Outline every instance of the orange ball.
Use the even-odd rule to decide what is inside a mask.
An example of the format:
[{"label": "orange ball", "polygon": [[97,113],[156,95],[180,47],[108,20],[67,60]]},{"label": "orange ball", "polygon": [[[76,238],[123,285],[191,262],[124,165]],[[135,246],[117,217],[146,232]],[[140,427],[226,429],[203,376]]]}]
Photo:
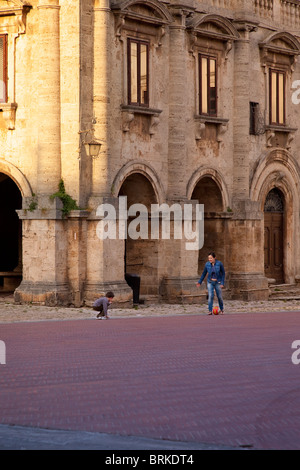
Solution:
[{"label": "orange ball", "polygon": [[214,315],[218,315],[219,313],[219,307],[214,307],[213,309],[213,313]]}]

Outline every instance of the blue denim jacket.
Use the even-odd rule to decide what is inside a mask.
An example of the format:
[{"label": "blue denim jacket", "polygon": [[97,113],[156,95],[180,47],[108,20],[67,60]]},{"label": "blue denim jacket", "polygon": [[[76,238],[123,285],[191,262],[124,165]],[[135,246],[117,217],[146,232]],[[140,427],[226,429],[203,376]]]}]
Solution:
[{"label": "blue denim jacket", "polygon": [[[216,260],[214,268],[215,268],[216,278],[217,278],[217,282],[224,286],[225,282],[225,270],[223,264],[218,260]],[[200,284],[202,283],[206,275],[207,273],[208,275],[207,282],[211,282],[212,265],[208,260],[205,265],[203,272],[199,281],[197,282]]]}]

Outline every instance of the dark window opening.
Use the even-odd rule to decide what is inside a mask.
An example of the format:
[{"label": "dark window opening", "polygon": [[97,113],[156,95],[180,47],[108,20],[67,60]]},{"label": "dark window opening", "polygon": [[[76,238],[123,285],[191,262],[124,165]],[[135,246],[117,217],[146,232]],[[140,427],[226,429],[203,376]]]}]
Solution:
[{"label": "dark window opening", "polygon": [[7,36],[5,35],[0,35],[0,102],[6,102],[7,100]]},{"label": "dark window opening", "polygon": [[259,103],[254,102],[250,102],[250,118],[249,133],[252,135],[260,135],[264,133],[265,131],[265,125],[263,116],[261,115]]},{"label": "dark window opening", "polygon": [[200,99],[199,108],[200,114],[215,116],[217,115],[217,63],[216,58],[206,56],[199,54],[199,76],[200,80],[199,87],[200,94],[199,92]]},{"label": "dark window opening", "polygon": [[147,42],[135,39],[128,39],[128,104],[142,106],[149,106],[149,45]]},{"label": "dark window opening", "polygon": [[281,71],[270,70],[270,77],[269,75],[270,83],[270,124],[281,125],[285,125],[285,73]]}]

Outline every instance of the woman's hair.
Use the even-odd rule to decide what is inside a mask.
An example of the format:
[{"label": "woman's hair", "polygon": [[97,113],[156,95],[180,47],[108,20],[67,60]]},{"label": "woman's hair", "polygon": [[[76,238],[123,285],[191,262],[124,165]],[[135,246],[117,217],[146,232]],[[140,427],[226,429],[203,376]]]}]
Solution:
[{"label": "woman's hair", "polygon": [[209,256],[213,256],[211,257],[216,258],[216,256],[214,252],[210,252],[208,255]]}]

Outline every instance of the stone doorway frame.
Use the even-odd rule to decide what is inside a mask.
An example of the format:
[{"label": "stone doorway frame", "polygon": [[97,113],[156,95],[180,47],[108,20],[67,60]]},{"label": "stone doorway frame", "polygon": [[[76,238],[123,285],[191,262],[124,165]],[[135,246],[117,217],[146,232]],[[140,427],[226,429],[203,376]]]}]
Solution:
[{"label": "stone doorway frame", "polygon": [[299,225],[300,195],[299,190],[300,174],[298,170],[297,165],[292,155],[284,149],[275,149],[265,154],[260,160],[252,179],[250,194],[252,200],[259,202],[261,212],[264,213],[264,206],[267,195],[274,187],[282,192],[285,203],[283,235],[283,261],[284,283],[295,283],[295,277],[300,271],[300,266],[298,261],[300,249],[300,244],[297,235],[299,232]]}]

